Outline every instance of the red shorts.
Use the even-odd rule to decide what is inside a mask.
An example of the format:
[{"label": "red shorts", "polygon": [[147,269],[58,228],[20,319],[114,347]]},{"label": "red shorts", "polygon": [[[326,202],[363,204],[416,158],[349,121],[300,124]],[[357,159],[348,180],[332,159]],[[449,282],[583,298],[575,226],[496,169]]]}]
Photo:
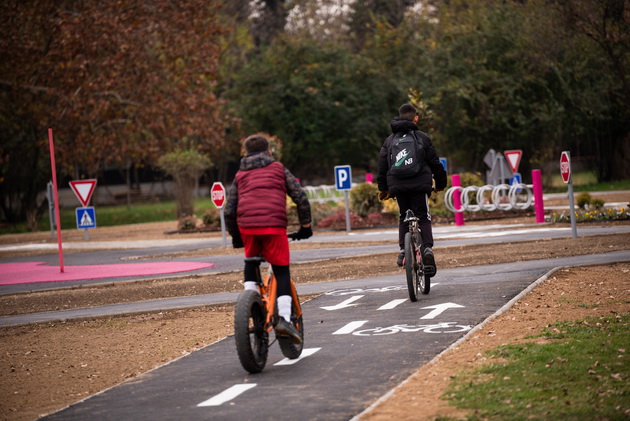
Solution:
[{"label": "red shorts", "polygon": [[275,265],[286,266],[290,264],[290,255],[288,239],[286,229],[282,228],[267,228],[263,229],[240,229],[246,257],[252,257],[262,255],[268,263]]}]

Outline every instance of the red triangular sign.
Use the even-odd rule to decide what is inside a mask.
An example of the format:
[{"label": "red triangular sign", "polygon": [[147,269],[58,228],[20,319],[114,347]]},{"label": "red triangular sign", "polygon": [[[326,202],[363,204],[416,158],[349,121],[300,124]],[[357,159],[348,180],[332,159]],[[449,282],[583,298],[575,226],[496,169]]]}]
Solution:
[{"label": "red triangular sign", "polygon": [[77,197],[84,207],[88,206],[88,204],[94,191],[97,181],[96,179],[87,179],[83,180],[78,180],[70,181],[70,186],[74,192]]},{"label": "red triangular sign", "polygon": [[522,154],[522,150],[505,150],[504,153],[505,158],[513,173],[517,173],[519,171],[517,171],[519,166]]}]

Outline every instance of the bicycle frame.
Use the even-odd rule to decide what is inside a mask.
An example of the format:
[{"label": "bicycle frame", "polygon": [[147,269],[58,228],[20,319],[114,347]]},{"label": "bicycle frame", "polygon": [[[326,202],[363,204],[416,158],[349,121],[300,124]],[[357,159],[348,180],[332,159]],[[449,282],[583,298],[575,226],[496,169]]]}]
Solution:
[{"label": "bicycle frame", "polygon": [[[276,308],[277,292],[277,281],[270,264],[268,270],[264,277],[262,275],[260,265],[264,260],[259,257],[247,258],[250,262],[257,263],[258,267],[256,272],[257,276],[256,281],[258,285],[261,298],[266,311],[265,329],[269,334],[277,323],[278,317]],[[291,294],[295,310],[296,328],[301,328],[297,324],[297,320],[301,320],[302,312],[294,282],[291,279]]]}]

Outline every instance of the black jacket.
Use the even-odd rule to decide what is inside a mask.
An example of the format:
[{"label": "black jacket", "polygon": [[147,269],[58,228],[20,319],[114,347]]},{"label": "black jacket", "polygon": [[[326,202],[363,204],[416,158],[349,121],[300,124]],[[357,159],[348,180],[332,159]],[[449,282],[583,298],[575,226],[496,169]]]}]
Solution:
[{"label": "black jacket", "polygon": [[[420,131],[414,123],[406,119],[399,117],[395,117],[390,124],[393,133],[385,140],[380,152],[378,161],[377,180],[379,191],[389,191],[390,195],[395,196],[401,193],[412,192],[431,193],[434,177],[437,190],[442,190],[446,187],[447,181],[446,173],[442,165],[429,137],[426,133]],[[416,176],[407,178],[397,178],[391,175],[389,171],[389,147],[395,133],[413,131],[415,137],[418,141],[420,154],[424,154],[424,162],[419,173]]]}]

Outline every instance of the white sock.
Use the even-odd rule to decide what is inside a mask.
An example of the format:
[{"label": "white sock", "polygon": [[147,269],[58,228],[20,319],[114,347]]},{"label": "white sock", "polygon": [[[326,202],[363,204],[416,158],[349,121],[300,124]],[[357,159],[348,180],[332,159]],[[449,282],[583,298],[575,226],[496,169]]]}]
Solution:
[{"label": "white sock", "polygon": [[245,281],[244,284],[244,288],[245,290],[249,290],[258,291],[258,287],[256,282],[252,281]]},{"label": "white sock", "polygon": [[282,295],[277,298],[278,310],[279,316],[283,317],[287,322],[291,322],[292,298],[290,295]]}]

